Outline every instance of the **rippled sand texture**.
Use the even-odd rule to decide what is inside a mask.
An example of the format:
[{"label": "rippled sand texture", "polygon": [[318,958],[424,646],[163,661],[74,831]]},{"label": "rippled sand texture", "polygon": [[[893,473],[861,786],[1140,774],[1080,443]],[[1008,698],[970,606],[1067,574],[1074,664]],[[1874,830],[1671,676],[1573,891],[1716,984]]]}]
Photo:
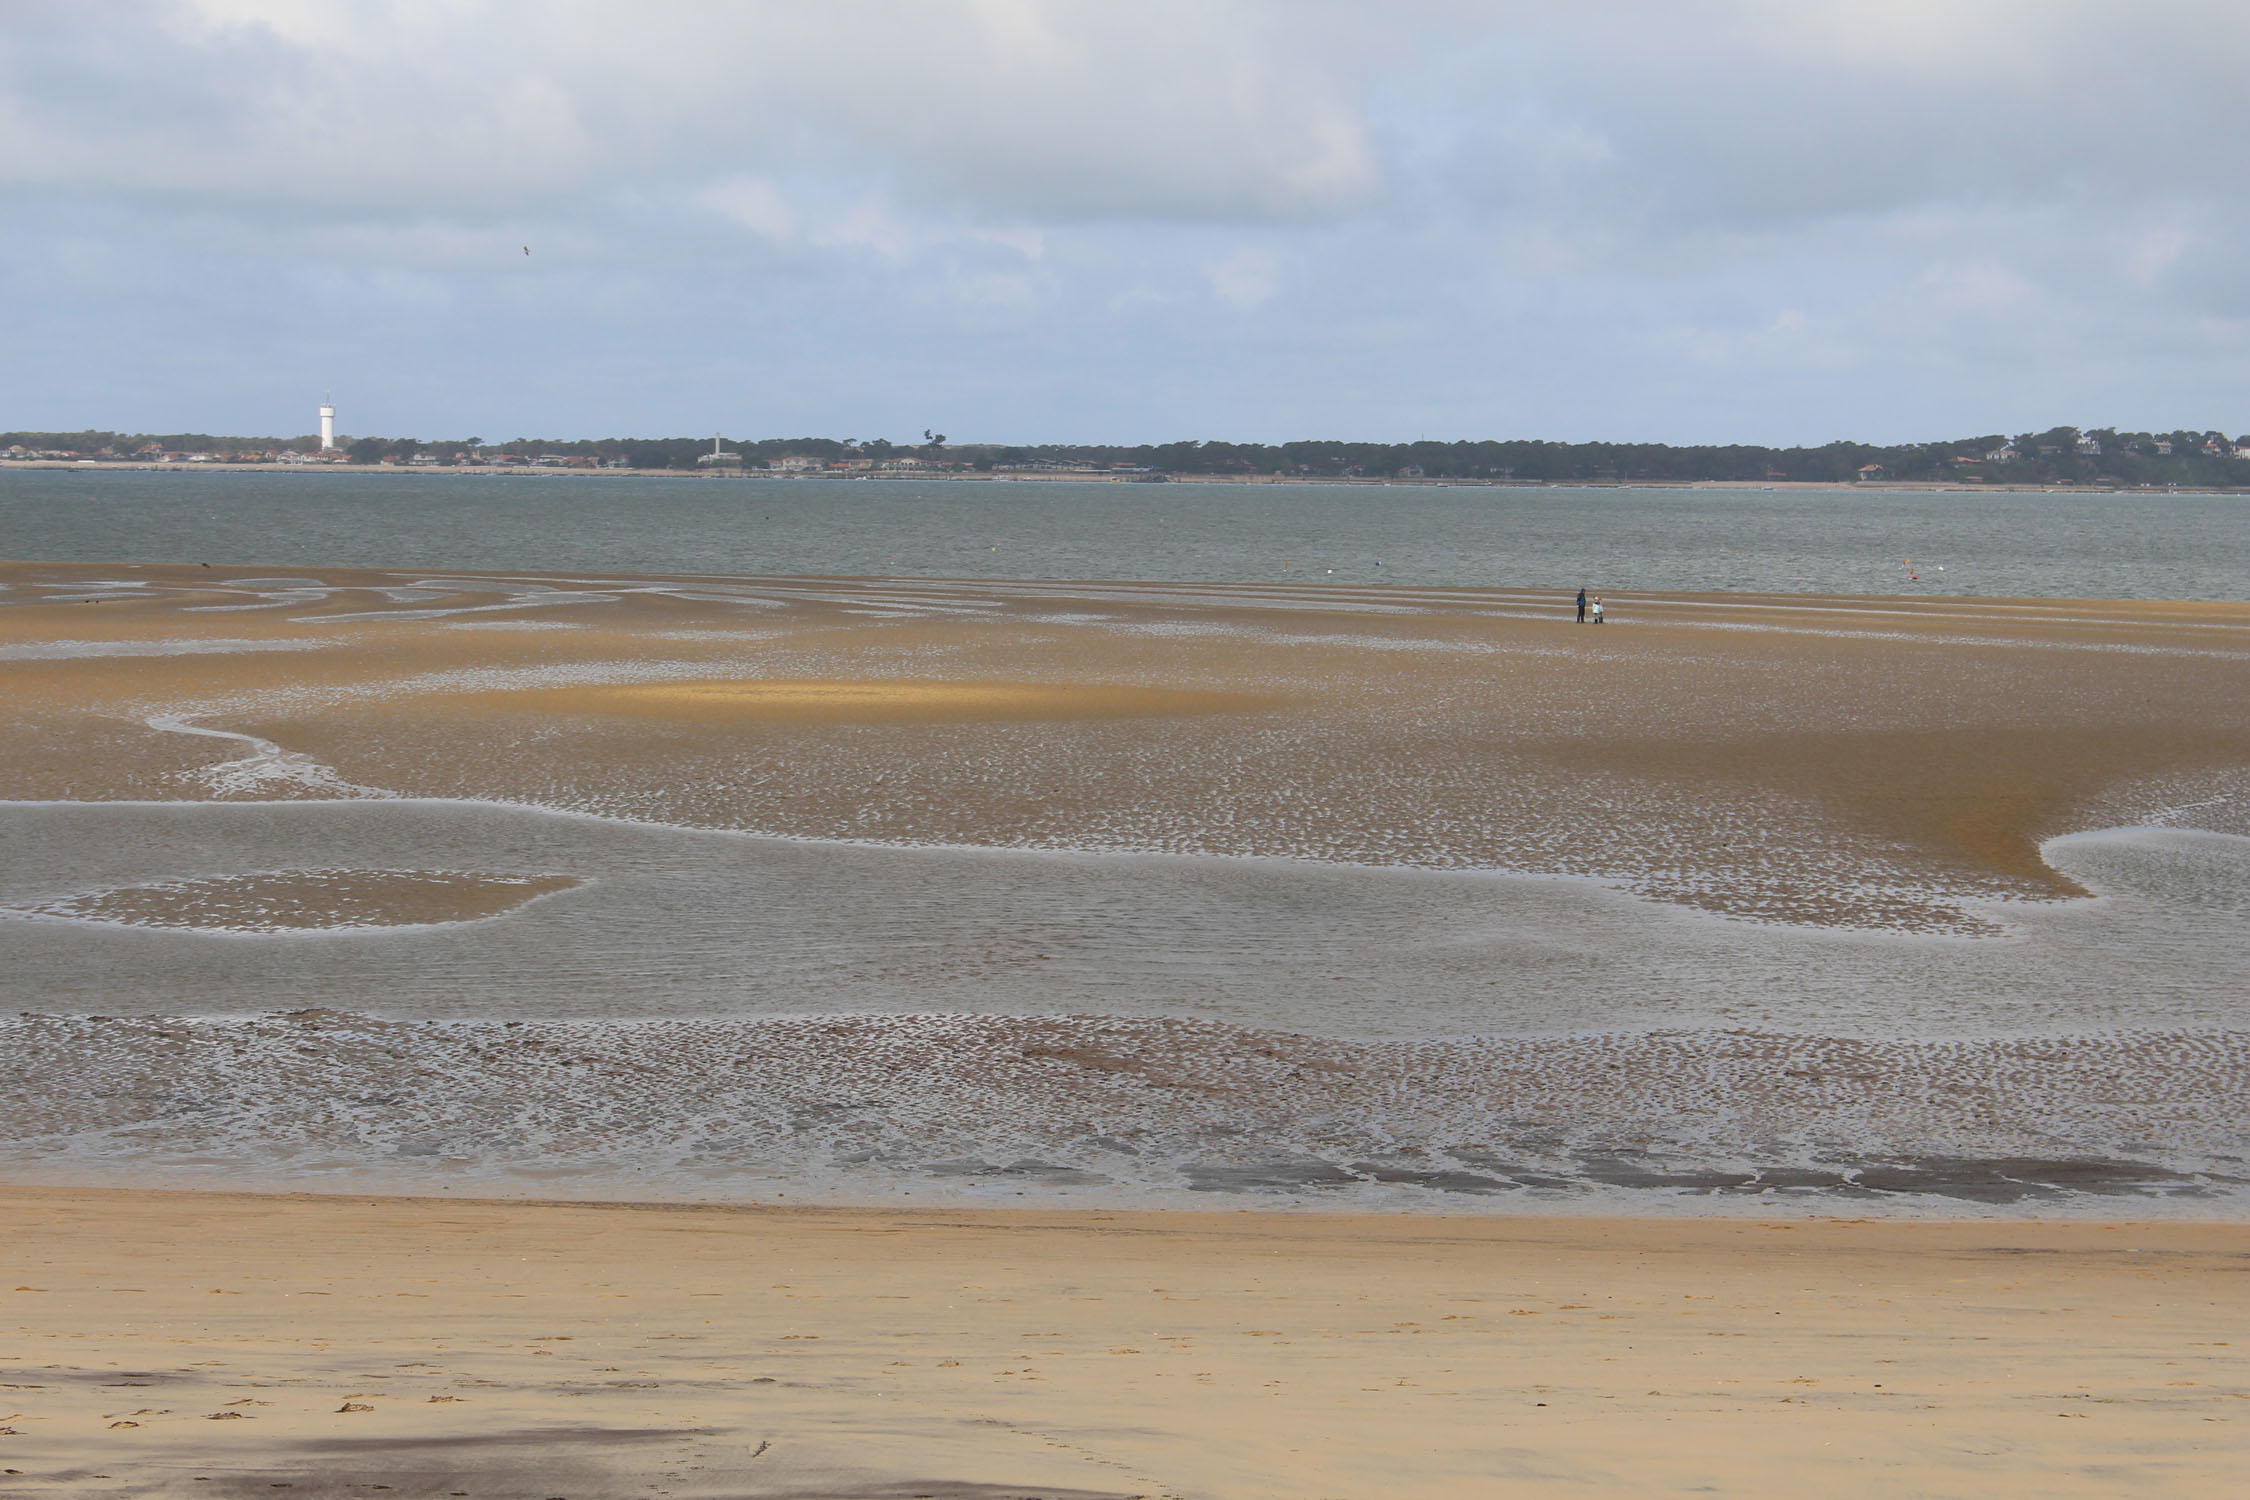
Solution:
[{"label": "rippled sand texture", "polygon": [[2038,857],[2045,836],[2123,822],[2250,832],[2250,606],[1611,595],[1612,624],[1576,627],[1562,598],[1484,591],[767,580],[506,579],[347,572],[256,579],[218,569],[13,565],[0,576],[0,670],[16,720],[0,760],[0,795],[19,798],[430,796],[488,798],[693,826],[822,838],[1059,849],[1273,855],[1373,865],[1580,875],[1731,916],[1869,929],[1992,932],[1979,898],[2054,898],[2080,889]]},{"label": "rippled sand texture", "polygon": [[804,1195],[1083,1198],[1184,1203],[1193,1192],[1324,1197],[1355,1208],[1473,1206],[1487,1198],[1584,1210],[1725,1199],[1772,1208],[1810,1198],[1868,1204],[2074,1204],[2115,1213],[2122,1200],[2239,1201],[2250,1179],[2240,1114],[2250,1037],[2239,1030],[1895,1043],[1737,1031],[1358,1041],[1164,1019],[913,1015],[644,1023],[406,1022],[307,1012],[249,1020],[31,1016],[0,1022],[0,1162],[13,1174],[96,1174],[122,1167],[177,1180],[381,1190],[537,1190],[589,1198]]}]

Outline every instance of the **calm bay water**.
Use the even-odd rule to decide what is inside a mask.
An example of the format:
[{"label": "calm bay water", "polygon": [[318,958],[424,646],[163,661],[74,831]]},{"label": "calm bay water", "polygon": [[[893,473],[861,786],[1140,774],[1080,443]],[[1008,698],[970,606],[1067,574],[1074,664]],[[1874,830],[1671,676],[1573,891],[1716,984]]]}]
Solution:
[{"label": "calm bay water", "polygon": [[0,555],[20,559],[576,572],[869,575],[1078,580],[1262,581],[1288,579],[1468,586],[2241,600],[2250,597],[2250,496],[2036,493],[1818,492],[911,481],[789,481],[685,477],[13,470],[0,473]]}]

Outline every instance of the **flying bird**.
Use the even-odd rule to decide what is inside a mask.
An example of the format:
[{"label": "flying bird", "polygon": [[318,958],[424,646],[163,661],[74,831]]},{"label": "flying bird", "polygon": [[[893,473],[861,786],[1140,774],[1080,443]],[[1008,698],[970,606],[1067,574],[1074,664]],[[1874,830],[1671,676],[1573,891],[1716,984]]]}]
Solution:
[{"label": "flying bird", "polygon": [[529,256],[531,252],[529,250],[528,245],[523,248],[523,253],[525,256]]}]

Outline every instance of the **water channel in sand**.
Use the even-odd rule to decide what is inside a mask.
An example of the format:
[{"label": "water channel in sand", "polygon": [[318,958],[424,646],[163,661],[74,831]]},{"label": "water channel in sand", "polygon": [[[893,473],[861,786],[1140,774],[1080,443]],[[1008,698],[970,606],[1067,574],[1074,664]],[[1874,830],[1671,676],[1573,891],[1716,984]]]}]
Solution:
[{"label": "water channel in sand", "polygon": [[[19,1010],[229,1016],[314,1006],[398,1019],[713,1018],[910,1011],[1191,1016],[1242,1027],[1395,1038],[1735,1026],[1897,1039],[2213,1027],[2238,1021],[2241,976],[2250,972],[2250,838],[2174,830],[2124,830],[2055,840],[2048,856],[2096,897],[1987,905],[2004,936],[1968,938],[1747,923],[1655,905],[1590,880],[1325,865],[1310,861],[854,845],[643,825],[492,804],[396,799],[336,803],[0,804],[0,830],[12,855],[0,877],[0,1005]],[[412,887],[425,919],[372,925],[349,872],[464,871]],[[261,877],[291,899],[289,931],[259,938],[211,894]],[[200,928],[167,892],[211,906]],[[314,912],[324,891],[335,903],[328,933]]]},{"label": "water channel in sand", "polygon": [[[635,825],[532,809],[400,799],[344,802],[0,805],[11,861],[0,889],[0,994],[28,1014],[0,1025],[0,1089],[17,1169],[392,1188],[471,1180],[482,1190],[605,1194],[1117,1198],[1160,1203],[1211,1191],[1405,1208],[1536,1199],[1552,1205],[1797,1200],[2093,1207],[2123,1194],[2173,1209],[2223,1210],[2250,1182],[2234,1100],[2247,1088],[2237,979],[2250,969],[2250,838],[2130,829],[2057,840],[2049,857],[2098,894],[2062,903],[2008,904],[1997,939],[1822,931],[1663,909],[1588,881],[1256,860],[855,846]],[[410,863],[451,869],[462,900],[541,893],[499,916],[366,925],[370,873]],[[247,932],[236,905],[154,905],[154,893],[260,892],[278,884],[293,904],[289,931]],[[290,877],[318,852],[327,883]],[[313,911],[323,890],[335,896],[330,932]]]}]

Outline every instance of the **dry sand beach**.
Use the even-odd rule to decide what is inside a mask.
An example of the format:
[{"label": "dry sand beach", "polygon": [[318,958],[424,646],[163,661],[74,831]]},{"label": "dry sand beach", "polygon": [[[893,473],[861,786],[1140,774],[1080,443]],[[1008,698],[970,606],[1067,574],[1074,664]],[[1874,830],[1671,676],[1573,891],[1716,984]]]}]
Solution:
[{"label": "dry sand beach", "polygon": [[0,1494],[223,1497],[248,1495],[860,1497],[1327,1497],[1641,1495],[2223,1496],[2237,1494],[2250,1456],[2248,1249],[2238,1226],[1679,1223],[1556,1219],[670,1209],[8,1189]]},{"label": "dry sand beach", "polygon": [[23,563],[0,568],[0,831],[0,1164],[7,1222],[0,1494],[950,1495],[2225,1494],[2241,1474],[2250,1065],[2250,605],[1613,594],[1610,625],[1577,627],[1560,595],[1481,589],[546,576]]}]

